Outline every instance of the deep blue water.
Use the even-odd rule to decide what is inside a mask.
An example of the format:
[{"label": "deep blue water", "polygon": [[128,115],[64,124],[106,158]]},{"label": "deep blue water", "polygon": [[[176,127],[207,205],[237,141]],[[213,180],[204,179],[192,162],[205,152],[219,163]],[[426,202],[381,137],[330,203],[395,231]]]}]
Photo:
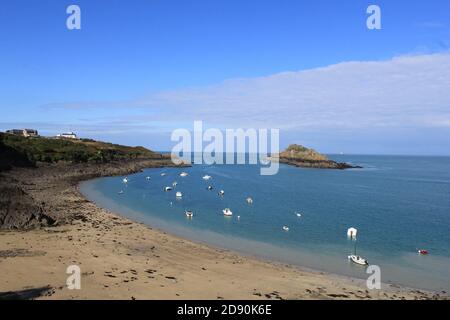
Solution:
[{"label": "deep blue water", "polygon": [[[175,234],[229,249],[237,250],[244,253],[339,274],[363,278],[367,277],[364,268],[350,264],[346,256],[353,251],[353,243],[347,239],[346,232],[349,227],[356,227],[359,231],[357,243],[357,252],[381,268],[383,281],[419,288],[450,291],[450,157],[354,156],[341,156],[331,156],[334,160],[350,162],[365,167],[345,171],[304,169],[281,165],[279,173],[274,176],[261,176],[258,165],[222,165],[216,166],[196,165],[191,168],[179,169],[149,169],[142,173],[131,175],[127,185],[122,183],[123,177],[111,177],[98,179],[82,184],[81,191],[89,198],[102,206],[132,218]],[[229,206],[235,215],[231,218],[224,217],[221,210]],[[172,185],[175,180],[179,185],[171,192],[164,192],[163,187]],[[423,248],[430,251],[430,256],[419,256],[416,248]],[[184,212],[188,208],[196,214],[192,220],[186,219]],[[183,192],[183,200],[176,200],[175,191]],[[213,177],[208,183],[201,179],[205,173]],[[250,195],[254,200],[253,205],[248,205],[245,200]],[[178,176],[181,171],[189,172],[189,176],[184,178]],[[225,190],[225,197],[219,197],[217,193],[221,189]],[[210,183],[215,188],[212,192],[205,189]],[[282,226],[289,226],[290,232],[283,231]],[[302,217],[298,218],[295,212],[302,212]]]}]

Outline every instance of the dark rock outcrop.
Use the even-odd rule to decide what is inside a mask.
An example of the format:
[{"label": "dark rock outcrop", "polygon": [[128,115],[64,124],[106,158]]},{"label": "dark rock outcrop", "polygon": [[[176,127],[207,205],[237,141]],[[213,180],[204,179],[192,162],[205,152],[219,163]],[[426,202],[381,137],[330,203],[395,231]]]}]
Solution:
[{"label": "dark rock outcrop", "polygon": [[44,213],[42,208],[35,202],[33,198],[22,189],[14,184],[14,180],[1,177],[3,183],[0,183],[0,229],[5,229],[24,230],[54,225],[56,221],[52,218]]}]

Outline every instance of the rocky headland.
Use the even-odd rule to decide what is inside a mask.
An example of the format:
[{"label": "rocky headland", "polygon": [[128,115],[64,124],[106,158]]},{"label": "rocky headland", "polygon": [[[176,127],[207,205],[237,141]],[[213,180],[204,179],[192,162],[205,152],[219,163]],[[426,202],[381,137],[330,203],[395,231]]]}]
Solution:
[{"label": "rocky headland", "polygon": [[77,216],[66,208],[72,204],[66,202],[62,195],[66,190],[77,186],[79,182],[99,177],[130,174],[140,171],[145,168],[175,166],[169,156],[148,150],[142,147],[128,147],[90,140],[59,140],[39,137],[33,138],[26,138],[0,133],[0,229],[26,230],[68,223]]}]

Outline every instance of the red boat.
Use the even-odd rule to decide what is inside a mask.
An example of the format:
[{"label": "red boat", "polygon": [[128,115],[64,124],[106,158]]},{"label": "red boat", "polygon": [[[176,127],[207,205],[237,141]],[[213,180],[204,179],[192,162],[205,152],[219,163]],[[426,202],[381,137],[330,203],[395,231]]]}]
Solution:
[{"label": "red boat", "polygon": [[428,250],[418,250],[418,253],[422,255],[428,255],[429,251],[428,253]]}]

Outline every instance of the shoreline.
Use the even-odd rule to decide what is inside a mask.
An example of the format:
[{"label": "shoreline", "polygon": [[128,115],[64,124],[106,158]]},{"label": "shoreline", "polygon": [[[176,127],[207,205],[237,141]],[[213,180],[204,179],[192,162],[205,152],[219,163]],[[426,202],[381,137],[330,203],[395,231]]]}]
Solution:
[{"label": "shoreline", "polygon": [[[295,261],[279,255],[275,256],[261,253],[263,251],[277,250],[278,246],[255,240],[250,240],[245,238],[222,234],[209,230],[199,230],[193,231],[183,226],[179,226],[175,228],[171,226],[163,219],[159,217],[149,217],[143,213],[117,203],[113,200],[113,206],[106,203],[112,200],[104,196],[99,196],[94,188],[90,187],[83,190],[82,184],[91,182],[100,178],[81,182],[78,189],[79,194],[98,207],[102,208],[113,214],[143,225],[165,234],[192,242],[196,244],[242,256],[262,262],[299,269],[299,270],[354,282],[358,282],[365,287],[367,278],[333,271],[328,269],[310,265],[307,262],[302,264]],[[399,288],[412,291],[422,291],[437,294],[447,294],[448,290],[444,288],[436,289],[404,284],[395,281],[395,279],[391,279],[382,282],[383,289],[390,287]],[[240,242],[241,248],[223,244],[231,241],[234,242]],[[244,249],[241,242],[246,242],[252,249]],[[146,213],[154,214],[156,211],[146,211]],[[204,240],[212,236],[214,240]],[[255,246],[259,246],[259,250],[255,251]],[[305,261],[307,261],[308,257],[304,257]]]},{"label": "shoreline", "polygon": [[[25,297],[43,299],[267,299],[449,299],[446,295],[383,283],[383,290],[367,291],[364,280],[327,273],[232,251],[185,239],[131,220],[102,208],[84,198],[78,187],[81,182],[102,176],[131,174],[146,168],[136,164],[129,167],[103,165],[103,170],[96,176],[86,168],[63,167],[59,176],[55,168],[15,169],[5,175],[18,180],[35,199],[47,198],[47,206],[60,213],[54,215],[63,218],[58,226],[27,231],[0,231],[0,267],[4,271],[0,275],[0,297]],[[68,290],[65,285],[67,276],[66,267],[72,264],[78,264],[82,271],[82,290]],[[48,188],[33,188],[34,184],[47,179]],[[30,291],[35,291],[36,296],[26,296]],[[157,167],[154,162],[150,167]]]},{"label": "shoreline", "polygon": [[[327,276],[341,278],[350,281],[361,282],[362,284],[366,280],[359,278],[340,274],[292,263],[274,259],[249,252],[241,251],[214,244],[211,244],[206,241],[199,239],[194,239],[177,234],[164,229],[164,228],[151,225],[151,223],[141,222],[134,219],[125,214],[119,213],[119,210],[112,210],[105,208],[83,195],[79,188],[80,184],[91,180],[87,180],[79,183],[77,190],[80,196],[99,208],[106,211],[111,214],[128,220],[134,223],[140,224],[157,232],[182,240],[190,241],[194,244],[207,247],[212,250],[216,250],[220,252],[227,252],[231,254],[238,255],[251,259],[254,259],[258,261],[285,267],[299,269],[300,271],[324,275]],[[410,290],[420,290],[429,291],[425,289],[411,288],[407,286],[403,286],[398,284],[387,283],[383,283],[382,286],[388,286],[401,287]],[[93,178],[97,180],[101,178]]]}]

